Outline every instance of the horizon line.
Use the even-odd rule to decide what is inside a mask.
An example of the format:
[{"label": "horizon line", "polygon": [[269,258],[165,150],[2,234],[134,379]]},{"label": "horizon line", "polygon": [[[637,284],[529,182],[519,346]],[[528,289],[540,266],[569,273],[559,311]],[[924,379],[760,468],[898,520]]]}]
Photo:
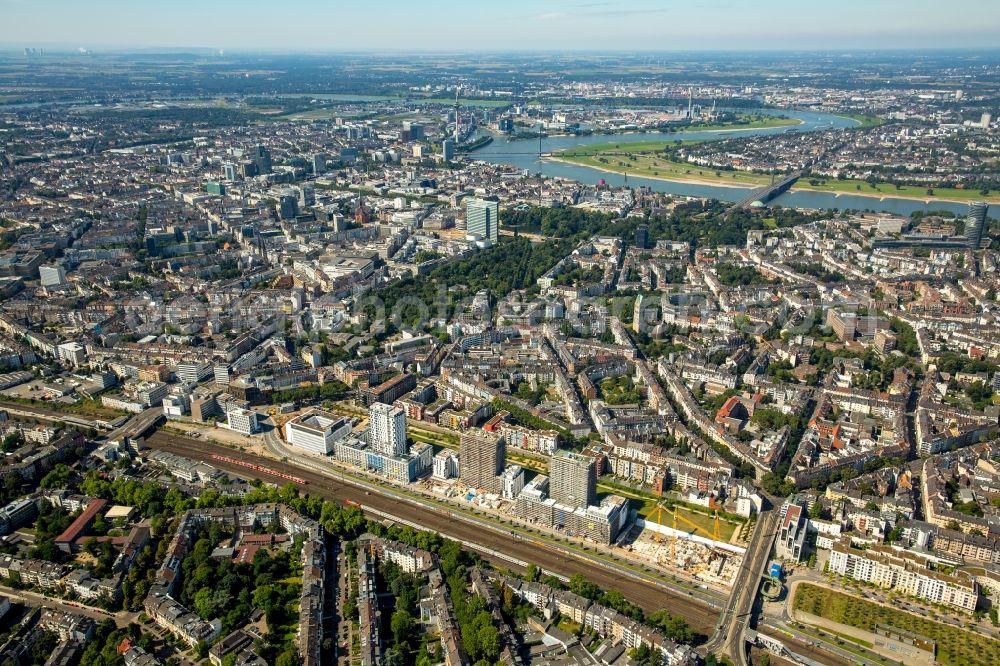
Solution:
[{"label": "horizon line", "polygon": [[891,53],[940,52],[944,51],[1000,53],[1000,46],[930,46],[908,47],[903,46],[837,47],[808,48],[802,47],[773,47],[687,48],[677,49],[607,48],[599,49],[570,47],[558,48],[463,48],[449,49],[410,47],[388,48],[287,48],[283,47],[261,48],[218,46],[173,46],[165,44],[151,46],[80,43],[73,45],[66,43],[22,42],[0,42],[0,54],[31,48],[53,49],[52,54],[77,54],[80,49],[99,49],[109,54],[154,53],[161,51],[180,53],[195,51],[217,52],[222,51],[236,55],[337,55],[342,54],[363,55],[422,53],[457,54],[508,54],[529,53],[610,54],[671,54],[716,53],[720,54],[753,52],[758,53]]}]

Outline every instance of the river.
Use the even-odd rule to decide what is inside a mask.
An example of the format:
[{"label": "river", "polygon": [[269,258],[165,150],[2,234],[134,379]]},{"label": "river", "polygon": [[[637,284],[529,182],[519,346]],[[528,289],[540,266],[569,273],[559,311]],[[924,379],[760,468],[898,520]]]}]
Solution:
[{"label": "river", "polygon": [[[594,144],[675,140],[716,140],[733,137],[816,131],[855,126],[857,121],[827,113],[807,111],[766,110],[753,112],[787,116],[803,120],[800,125],[740,130],[697,131],[670,133],[638,133],[603,135],[543,137],[541,141],[541,152],[547,153]],[[539,159],[539,139],[506,140],[498,138],[491,144],[471,154],[475,158],[492,163],[510,165],[547,176],[568,178],[582,183],[595,184],[601,179],[613,186],[624,185],[624,174],[606,172],[585,166]],[[969,210],[967,204],[941,201],[924,202],[919,200],[888,197],[881,198],[844,194],[793,190],[776,197],[769,204],[793,208],[870,210],[908,216],[916,211],[946,210],[963,215]],[[673,194],[737,202],[749,193],[747,188],[681,182],[629,176],[628,183],[632,186],[646,186],[655,191]]]}]

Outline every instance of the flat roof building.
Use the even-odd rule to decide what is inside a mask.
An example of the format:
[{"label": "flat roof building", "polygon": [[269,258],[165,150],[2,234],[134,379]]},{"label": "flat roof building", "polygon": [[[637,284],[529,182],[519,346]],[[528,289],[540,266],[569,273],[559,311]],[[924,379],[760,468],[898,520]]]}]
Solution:
[{"label": "flat roof building", "polygon": [[389,455],[400,456],[406,456],[406,426],[405,413],[401,408],[382,403],[374,403],[369,409],[369,422],[370,444],[378,451]]},{"label": "flat roof building", "polygon": [[237,432],[248,435],[257,433],[259,431],[258,416],[255,411],[232,406],[227,412],[228,427]]},{"label": "flat roof building", "polygon": [[323,455],[328,455],[332,453],[337,440],[351,433],[351,420],[318,410],[313,410],[299,416],[285,424],[285,434],[286,440],[290,445],[303,450]]},{"label": "flat roof building", "polygon": [[480,199],[468,199],[466,203],[466,231],[469,236],[473,236],[478,240],[486,240],[497,243],[499,234],[499,202]]},{"label": "flat roof building", "polygon": [[39,266],[40,283],[44,287],[49,287],[60,286],[66,284],[66,276],[64,268],[60,266]]},{"label": "flat roof building", "polygon": [[465,484],[488,492],[499,493],[501,489],[500,475],[504,473],[505,461],[505,441],[498,435],[479,430],[462,434],[460,442],[460,453],[459,457],[460,477]]},{"label": "flat roof building", "polygon": [[560,451],[550,459],[550,495],[557,503],[578,508],[585,508],[596,503],[596,473],[594,460],[590,457],[567,451]]}]

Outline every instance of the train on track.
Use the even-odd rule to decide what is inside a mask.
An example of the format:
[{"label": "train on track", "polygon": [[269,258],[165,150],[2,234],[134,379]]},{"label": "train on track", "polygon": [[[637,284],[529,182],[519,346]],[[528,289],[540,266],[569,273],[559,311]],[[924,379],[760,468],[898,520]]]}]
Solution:
[{"label": "train on track", "polygon": [[302,485],[307,485],[307,481],[299,477],[266,467],[230,457],[216,454],[212,454],[210,458],[223,462],[236,465],[273,476]]}]

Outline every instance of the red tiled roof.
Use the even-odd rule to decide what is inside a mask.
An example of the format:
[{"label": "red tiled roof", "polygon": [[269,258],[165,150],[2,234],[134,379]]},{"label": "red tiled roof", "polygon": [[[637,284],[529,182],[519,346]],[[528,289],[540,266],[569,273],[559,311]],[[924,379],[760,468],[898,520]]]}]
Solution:
[{"label": "red tiled roof", "polygon": [[93,499],[87,506],[66,530],[55,539],[55,543],[70,543],[76,540],[85,529],[87,528],[97,515],[102,510],[107,506],[108,502],[103,499]]}]

